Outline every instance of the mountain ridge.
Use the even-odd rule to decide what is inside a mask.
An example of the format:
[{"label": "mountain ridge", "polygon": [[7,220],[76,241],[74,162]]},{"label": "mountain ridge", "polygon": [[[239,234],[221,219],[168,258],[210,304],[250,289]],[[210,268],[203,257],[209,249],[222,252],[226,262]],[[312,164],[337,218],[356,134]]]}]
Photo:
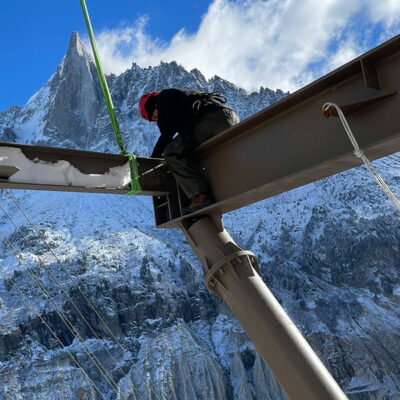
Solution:
[{"label": "mountain ridge", "polygon": [[[86,50],[76,31],[71,36],[66,55],[61,61],[56,71],[42,88],[30,98],[26,105],[21,107],[13,106],[8,110],[0,111],[0,140],[16,140],[22,143],[37,144],[91,150],[117,152],[117,147],[103,98],[93,58]],[[141,68],[135,64],[118,77],[112,74],[106,77],[121,129],[126,142],[126,146],[133,153],[144,156],[148,155],[155,140],[156,130],[146,127],[139,114],[137,104],[142,93],[150,91],[160,91],[166,87],[186,87],[203,91],[218,91],[227,96],[232,107],[236,109],[242,119],[251,115],[256,104],[261,109],[285,96],[284,92],[261,88],[259,93],[248,94],[243,90],[217,76],[207,81],[199,70],[187,71],[174,61],[169,63],[162,62],[156,67]],[[145,130],[150,131],[151,138],[142,135]],[[248,98],[247,104],[243,108],[244,98]]]}]

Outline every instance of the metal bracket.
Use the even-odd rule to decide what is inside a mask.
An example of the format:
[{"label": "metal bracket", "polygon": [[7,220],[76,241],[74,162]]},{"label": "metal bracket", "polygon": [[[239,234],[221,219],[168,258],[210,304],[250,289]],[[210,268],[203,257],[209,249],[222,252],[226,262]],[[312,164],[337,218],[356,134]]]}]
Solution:
[{"label": "metal bracket", "polygon": [[[365,87],[360,96],[359,92],[356,99],[351,99],[349,103],[344,105],[339,105],[345,116],[347,116],[357,112],[369,106],[380,102],[396,94],[396,91],[380,90],[376,66],[372,61],[365,58],[360,60],[361,69]],[[323,115],[327,118],[331,116],[338,116],[336,109],[331,109],[326,114],[324,111]]]},{"label": "metal bracket", "polygon": [[378,90],[380,90],[377,72],[375,64],[370,60],[369,60],[365,58],[360,60],[363,75],[364,83],[366,87]]},{"label": "metal bracket", "polygon": [[222,298],[224,297],[218,292],[215,281],[217,281],[222,284],[219,280],[218,276],[224,273],[224,268],[232,268],[232,262],[236,261],[240,264],[242,264],[242,259],[248,259],[250,265],[254,268],[257,273],[261,276],[260,270],[259,268],[257,259],[253,252],[245,250],[239,250],[224,257],[218,262],[206,273],[205,280],[207,288]]},{"label": "metal bracket", "polygon": [[[367,89],[365,95],[359,100],[352,103],[347,104],[343,105],[340,105],[340,107],[343,112],[345,116],[347,116],[362,110],[363,109],[374,104],[376,104],[396,94],[396,91],[386,91],[373,89],[369,89],[365,88]],[[336,109],[330,109],[330,112],[328,114],[324,112],[324,116],[327,118],[331,116],[338,116]]]}]

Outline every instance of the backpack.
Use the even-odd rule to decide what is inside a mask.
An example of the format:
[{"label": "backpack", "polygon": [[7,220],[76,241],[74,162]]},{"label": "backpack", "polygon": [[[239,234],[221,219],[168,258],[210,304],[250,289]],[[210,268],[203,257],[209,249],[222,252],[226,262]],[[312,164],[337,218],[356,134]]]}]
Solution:
[{"label": "backpack", "polygon": [[229,108],[224,104],[228,101],[226,97],[217,92],[213,92],[209,93],[205,92],[196,92],[198,98],[192,103],[192,107],[194,111],[195,117],[198,118],[209,112],[215,111],[224,108]]}]

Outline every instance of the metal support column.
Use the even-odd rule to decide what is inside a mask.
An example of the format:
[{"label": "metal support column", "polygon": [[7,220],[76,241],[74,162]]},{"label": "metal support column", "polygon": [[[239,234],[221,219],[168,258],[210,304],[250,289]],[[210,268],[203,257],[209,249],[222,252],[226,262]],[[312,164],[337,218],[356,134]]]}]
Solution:
[{"label": "metal support column", "polygon": [[195,220],[183,220],[181,226],[191,246],[202,263],[207,287],[229,304],[232,310],[285,392],[291,400],[347,400],[346,396],[275,298],[263,281],[259,274],[257,259],[252,252],[241,249],[233,240],[223,226],[221,216],[205,216]]}]

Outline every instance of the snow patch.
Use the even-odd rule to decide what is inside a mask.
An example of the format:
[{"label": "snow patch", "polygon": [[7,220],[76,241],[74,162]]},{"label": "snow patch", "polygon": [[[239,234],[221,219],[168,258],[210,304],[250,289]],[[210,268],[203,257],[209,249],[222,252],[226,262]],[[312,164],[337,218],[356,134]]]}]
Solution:
[{"label": "snow patch", "polygon": [[393,295],[400,296],[400,286],[397,286],[393,288]]},{"label": "snow patch", "polygon": [[129,162],[121,166],[110,168],[109,171],[103,174],[84,174],[66,160],[60,160],[55,163],[35,159],[34,161],[28,159],[19,148],[7,147],[0,147],[0,165],[17,166],[20,170],[8,179],[10,182],[49,185],[106,188],[129,188],[130,180],[130,171]]}]

